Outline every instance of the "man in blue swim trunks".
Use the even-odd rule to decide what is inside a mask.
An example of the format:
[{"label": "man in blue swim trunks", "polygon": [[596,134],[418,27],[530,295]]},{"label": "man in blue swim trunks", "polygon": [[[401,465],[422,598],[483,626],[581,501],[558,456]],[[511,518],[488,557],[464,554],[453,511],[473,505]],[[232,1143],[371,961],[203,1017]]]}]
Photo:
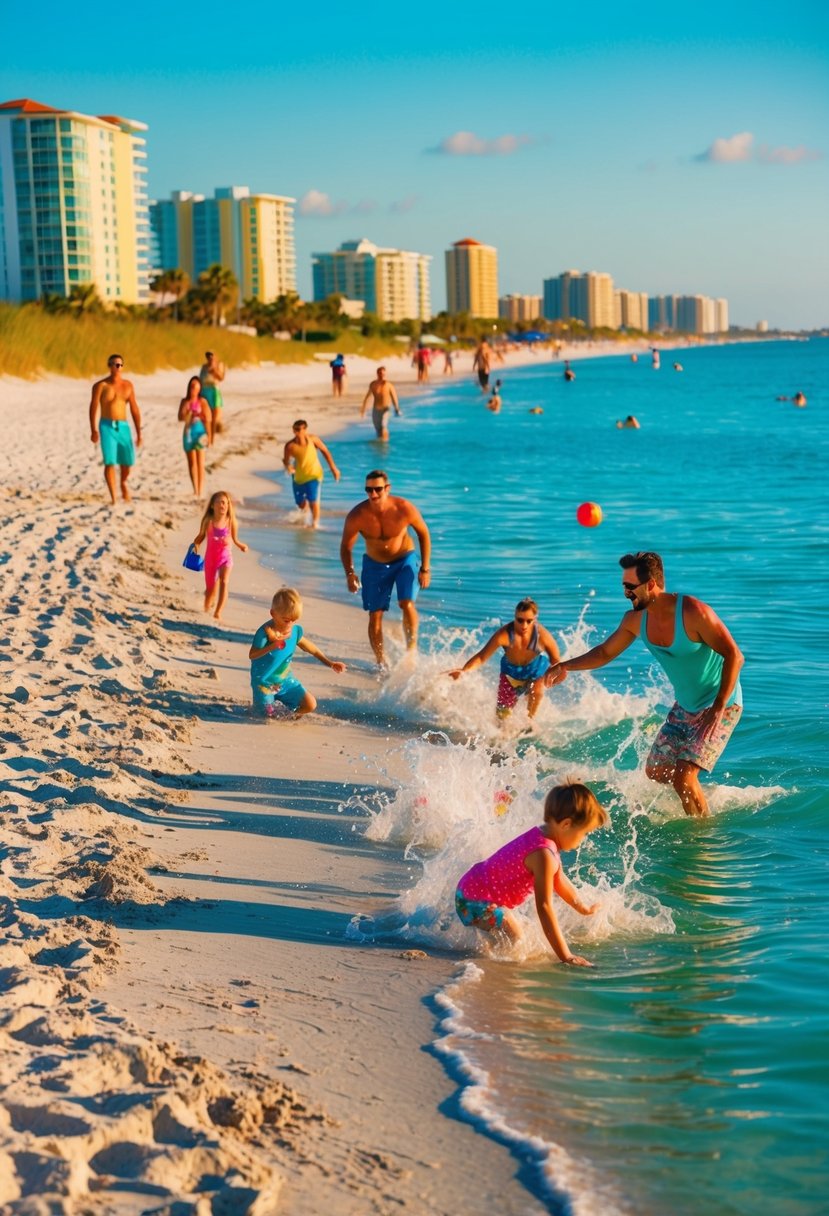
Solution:
[{"label": "man in blue swim trunks", "polygon": [[[100,439],[104,465],[104,474],[112,505],[116,503],[116,466],[120,472],[120,486],[123,499],[128,502],[131,496],[127,484],[128,477],[135,460],[135,453],[127,415],[129,409],[136,432],[136,446],[140,448],[142,441],[141,418],[132,383],[122,377],[123,359],[122,355],[114,354],[108,358],[109,376],[93,384],[89,413],[91,440],[94,444]],[[100,410],[100,425],[97,419]]]},{"label": "man in blue swim trunks", "polygon": [[617,629],[604,641],[587,652],[551,667],[544,680],[548,687],[560,683],[570,670],[595,670],[622,654],[638,636],[665,672],[674,688],[675,702],[651,749],[644,771],[651,780],[674,787],[688,816],[708,816],[708,804],[699,782],[699,771],[711,771],[726,745],[743,711],[739,674],[745,659],[727,628],[710,606],[693,597],[665,591],[662,557],[648,550],[620,557],[623,592],[631,605]]},{"label": "man in blue swim trunks", "polygon": [[543,678],[549,667],[559,663],[560,656],[557,644],[549,631],[538,622],[538,606],[534,600],[525,597],[516,606],[514,619],[496,630],[481,649],[460,668],[449,671],[448,675],[455,680],[486,663],[500,647],[503,651],[495,715],[502,720],[509,718],[520,697],[527,694],[528,716],[531,720],[535,717],[545,690]]},{"label": "man in blue swim trunks", "polygon": [[[406,499],[389,495],[390,483],[384,470],[373,470],[367,474],[365,486],[367,501],[359,503],[347,514],[342,535],[340,553],[349,591],[354,594],[362,586],[363,607],[369,614],[368,636],[379,667],[386,667],[382,625],[383,615],[390,606],[392,589],[395,588],[402,613],[407,649],[416,649],[418,620],[415,604],[419,588],[427,588],[430,581],[430,558],[431,542],[429,530],[417,508]],[[364,537],[366,550],[363,558],[361,578],[357,575],[353,563],[353,549],[358,536]],[[420,569],[418,565],[410,527],[418,538],[420,549]]]}]

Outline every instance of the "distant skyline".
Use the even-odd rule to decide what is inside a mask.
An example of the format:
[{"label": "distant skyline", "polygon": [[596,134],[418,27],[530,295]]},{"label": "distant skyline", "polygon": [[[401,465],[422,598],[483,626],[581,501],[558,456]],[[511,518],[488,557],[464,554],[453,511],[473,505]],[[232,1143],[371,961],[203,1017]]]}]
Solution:
[{"label": "distant skyline", "polygon": [[211,195],[216,186],[249,185],[253,190],[295,196],[298,288],[311,298],[311,254],[355,237],[433,255],[432,298],[435,312],[445,307],[444,250],[468,235],[499,250],[499,293],[540,294],[542,279],[571,268],[609,272],[619,287],[632,291],[726,296],[736,325],[807,328],[829,325],[829,15],[823,3],[700,5],[667,10],[648,2],[630,10],[599,3],[583,13],[522,10],[514,21],[502,5],[455,3],[446,21],[429,12],[364,5],[357,14],[324,2],[304,16],[255,2],[237,10],[185,0],[174,8],[152,1],[124,16],[95,3],[73,11],[47,0],[29,14],[18,7],[5,13],[0,101],[23,97],[92,114],[114,113],[148,123],[149,197],[160,199],[181,188]]}]

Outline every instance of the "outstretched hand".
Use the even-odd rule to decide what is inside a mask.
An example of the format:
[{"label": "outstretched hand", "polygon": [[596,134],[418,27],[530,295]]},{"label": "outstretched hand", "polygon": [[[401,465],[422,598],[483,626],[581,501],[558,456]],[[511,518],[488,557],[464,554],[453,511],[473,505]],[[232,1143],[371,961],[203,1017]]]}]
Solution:
[{"label": "outstretched hand", "polygon": [[588,960],[580,956],[572,955],[566,960],[562,960],[568,965],[593,968],[595,965]]},{"label": "outstretched hand", "polygon": [[567,676],[567,669],[561,664],[555,664],[549,668],[543,677],[545,688],[550,688],[564,681]]}]

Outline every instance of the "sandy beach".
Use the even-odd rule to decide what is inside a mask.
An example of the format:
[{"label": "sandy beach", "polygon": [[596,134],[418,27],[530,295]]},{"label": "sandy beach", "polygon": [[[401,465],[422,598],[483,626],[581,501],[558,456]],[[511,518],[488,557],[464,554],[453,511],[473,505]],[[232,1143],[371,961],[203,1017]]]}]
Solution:
[{"label": "sandy beach", "polygon": [[[218,626],[201,612],[202,578],[180,567],[201,515],[190,492],[175,412],[187,375],[166,372],[133,380],[144,417],[145,445],[132,476],[133,502],[107,506],[100,457],[88,439],[88,384],[69,380],[4,381],[1,407],[7,441],[0,459],[6,502],[3,531],[2,748],[0,1011],[0,1210],[5,1213],[369,1213],[539,1212],[546,1209],[521,1185],[522,1163],[457,1117],[457,1084],[430,1048],[439,1014],[432,997],[465,960],[350,940],[349,921],[389,903],[412,875],[399,849],[363,841],[359,794],[376,786],[378,760],[392,773],[400,727],[381,718],[349,720],[349,697],[374,686],[361,610],[306,597],[303,624],[315,643],[349,667],[341,676],[306,657],[299,675],[319,699],[319,712],[302,722],[254,720],[249,712],[248,646],[278,584],[293,582],[290,568],[272,574],[259,566],[255,553],[237,554],[225,618]],[[352,358],[348,395],[333,401],[326,366],[232,370],[225,387],[227,430],[208,455],[207,490],[226,489],[237,503],[241,535],[257,517],[256,498],[274,487],[256,474],[279,467],[292,420],[302,414],[325,437],[354,418],[374,365]],[[416,390],[407,357],[386,363],[405,403]],[[23,421],[35,414],[44,444],[32,447]]]}]

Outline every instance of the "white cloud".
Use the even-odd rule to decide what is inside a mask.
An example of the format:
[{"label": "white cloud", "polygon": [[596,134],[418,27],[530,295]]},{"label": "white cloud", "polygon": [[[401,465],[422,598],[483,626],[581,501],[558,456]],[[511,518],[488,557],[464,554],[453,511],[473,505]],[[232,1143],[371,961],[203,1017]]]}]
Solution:
[{"label": "white cloud", "polygon": [[776,148],[771,148],[767,145],[761,145],[758,149],[756,159],[762,163],[771,164],[781,164],[788,165],[819,160],[823,157],[820,151],[808,148],[803,145],[792,147],[783,146]]},{"label": "white cloud", "polygon": [[719,163],[727,163],[752,160],[753,133],[743,132],[727,138],[717,138],[708,149],[697,157],[698,160]]},{"label": "white cloud", "polygon": [[802,146],[772,148],[765,144],[754,147],[754,137],[752,133],[744,132],[725,138],[717,138],[706,151],[697,155],[694,159],[700,162],[721,163],[730,163],[751,161],[755,163],[789,165],[821,159],[823,153]]},{"label": "white cloud", "polygon": [[506,134],[493,139],[484,139],[468,131],[458,131],[443,139],[440,144],[429,150],[435,153],[454,156],[477,156],[510,155],[535,141],[527,135]]},{"label": "white cloud", "polygon": [[299,201],[299,211],[301,215],[312,216],[330,216],[341,213],[347,209],[347,205],[340,202],[334,203],[327,193],[314,189],[309,189]]},{"label": "white cloud", "polygon": [[418,196],[414,194],[410,194],[401,199],[391,202],[388,209],[393,213],[404,214],[412,210],[418,200]]}]

